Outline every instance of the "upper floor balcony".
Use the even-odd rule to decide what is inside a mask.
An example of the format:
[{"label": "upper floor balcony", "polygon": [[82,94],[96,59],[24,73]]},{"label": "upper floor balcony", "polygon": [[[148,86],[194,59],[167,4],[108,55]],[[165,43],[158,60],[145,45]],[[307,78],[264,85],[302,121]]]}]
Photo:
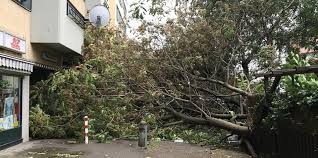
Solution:
[{"label": "upper floor balcony", "polygon": [[[84,27],[85,23],[84,21],[84,17],[78,9],[68,0],[32,0],[31,37],[31,43],[36,44],[42,44],[62,52],[71,53],[81,54],[81,49],[83,44],[84,38]],[[83,5],[85,8],[85,3],[83,0]]]}]

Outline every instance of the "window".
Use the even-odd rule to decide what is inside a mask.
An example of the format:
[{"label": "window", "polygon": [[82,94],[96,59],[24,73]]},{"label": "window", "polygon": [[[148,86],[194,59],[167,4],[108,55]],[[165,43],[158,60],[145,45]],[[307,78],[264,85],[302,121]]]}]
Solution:
[{"label": "window", "polygon": [[26,9],[31,11],[32,7],[32,0],[12,0],[14,1]]},{"label": "window", "polygon": [[71,3],[72,2],[67,1],[67,15],[77,24],[82,28],[84,29],[85,27],[85,22],[84,18],[81,14]]},{"label": "window", "polygon": [[116,19],[117,23],[119,26],[117,27],[121,27],[123,35],[126,35],[127,32],[125,31],[127,31],[126,24],[125,25],[123,17],[120,11],[118,6],[117,5],[116,14]]},{"label": "window", "polygon": [[18,77],[12,76],[0,75],[0,131],[5,131],[11,129],[16,128],[21,126],[21,117],[22,119],[21,112],[21,97],[20,99],[21,93],[21,79]]},{"label": "window", "polygon": [[116,16],[117,24],[122,24],[123,23],[123,19],[118,6],[117,7],[116,12]]},{"label": "window", "polygon": [[126,17],[127,11],[126,5],[124,1],[125,0],[120,0],[120,4],[124,11],[125,16],[124,14],[125,18]]}]

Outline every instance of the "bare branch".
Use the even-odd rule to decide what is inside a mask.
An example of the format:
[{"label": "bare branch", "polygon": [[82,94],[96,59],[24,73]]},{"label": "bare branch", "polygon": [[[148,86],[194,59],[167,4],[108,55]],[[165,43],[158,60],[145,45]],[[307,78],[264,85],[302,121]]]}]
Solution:
[{"label": "bare branch", "polygon": [[177,125],[182,124],[185,122],[182,120],[180,121],[168,123],[163,125],[162,127],[168,127]]},{"label": "bare branch", "polygon": [[222,81],[209,78],[199,77],[197,77],[198,80],[203,81],[209,81],[209,82],[217,84],[222,86],[230,90],[240,94],[244,96],[251,97],[254,95],[250,93],[242,90]]},{"label": "bare branch", "polygon": [[[169,94],[164,94],[166,95],[173,98],[173,100],[178,100],[184,102],[190,103],[191,104],[198,110],[200,110],[195,112],[201,112],[206,118],[211,117],[213,117],[221,119],[229,119],[233,118],[233,116],[229,114],[220,114],[210,113],[210,115],[209,115],[201,108],[196,104],[193,102],[189,100],[180,98],[178,97],[173,96]],[[239,119],[246,119],[247,117],[247,115],[243,114],[240,114],[236,115],[236,118]]]},{"label": "bare branch", "polygon": [[207,120],[200,118],[199,118],[188,116],[184,114],[180,113],[176,111],[172,108],[170,108],[166,107],[167,110],[177,117],[183,119],[184,121],[185,122],[190,123],[194,123],[198,125],[207,125],[209,124]]}]

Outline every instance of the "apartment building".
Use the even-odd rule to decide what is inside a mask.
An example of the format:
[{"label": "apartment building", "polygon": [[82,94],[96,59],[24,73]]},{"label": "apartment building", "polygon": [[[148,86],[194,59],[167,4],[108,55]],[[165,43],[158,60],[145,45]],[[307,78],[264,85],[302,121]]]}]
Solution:
[{"label": "apartment building", "polygon": [[82,58],[82,47],[84,39],[84,32],[87,14],[93,6],[103,4],[108,4],[111,17],[111,25],[118,26],[127,16],[126,0],[109,0],[108,2],[100,0],[0,0],[0,148],[4,148],[15,144],[29,140],[29,94],[30,84],[47,78],[49,74],[64,66],[70,65],[76,60]]}]

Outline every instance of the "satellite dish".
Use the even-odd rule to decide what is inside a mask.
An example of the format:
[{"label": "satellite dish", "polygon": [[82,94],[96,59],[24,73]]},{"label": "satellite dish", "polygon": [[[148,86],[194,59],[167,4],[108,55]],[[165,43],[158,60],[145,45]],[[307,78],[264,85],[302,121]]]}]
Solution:
[{"label": "satellite dish", "polygon": [[109,19],[109,11],[105,6],[101,5],[98,5],[94,7],[90,10],[89,14],[89,18],[90,24],[91,22],[93,26],[98,27],[104,27],[108,25],[110,17]]}]

